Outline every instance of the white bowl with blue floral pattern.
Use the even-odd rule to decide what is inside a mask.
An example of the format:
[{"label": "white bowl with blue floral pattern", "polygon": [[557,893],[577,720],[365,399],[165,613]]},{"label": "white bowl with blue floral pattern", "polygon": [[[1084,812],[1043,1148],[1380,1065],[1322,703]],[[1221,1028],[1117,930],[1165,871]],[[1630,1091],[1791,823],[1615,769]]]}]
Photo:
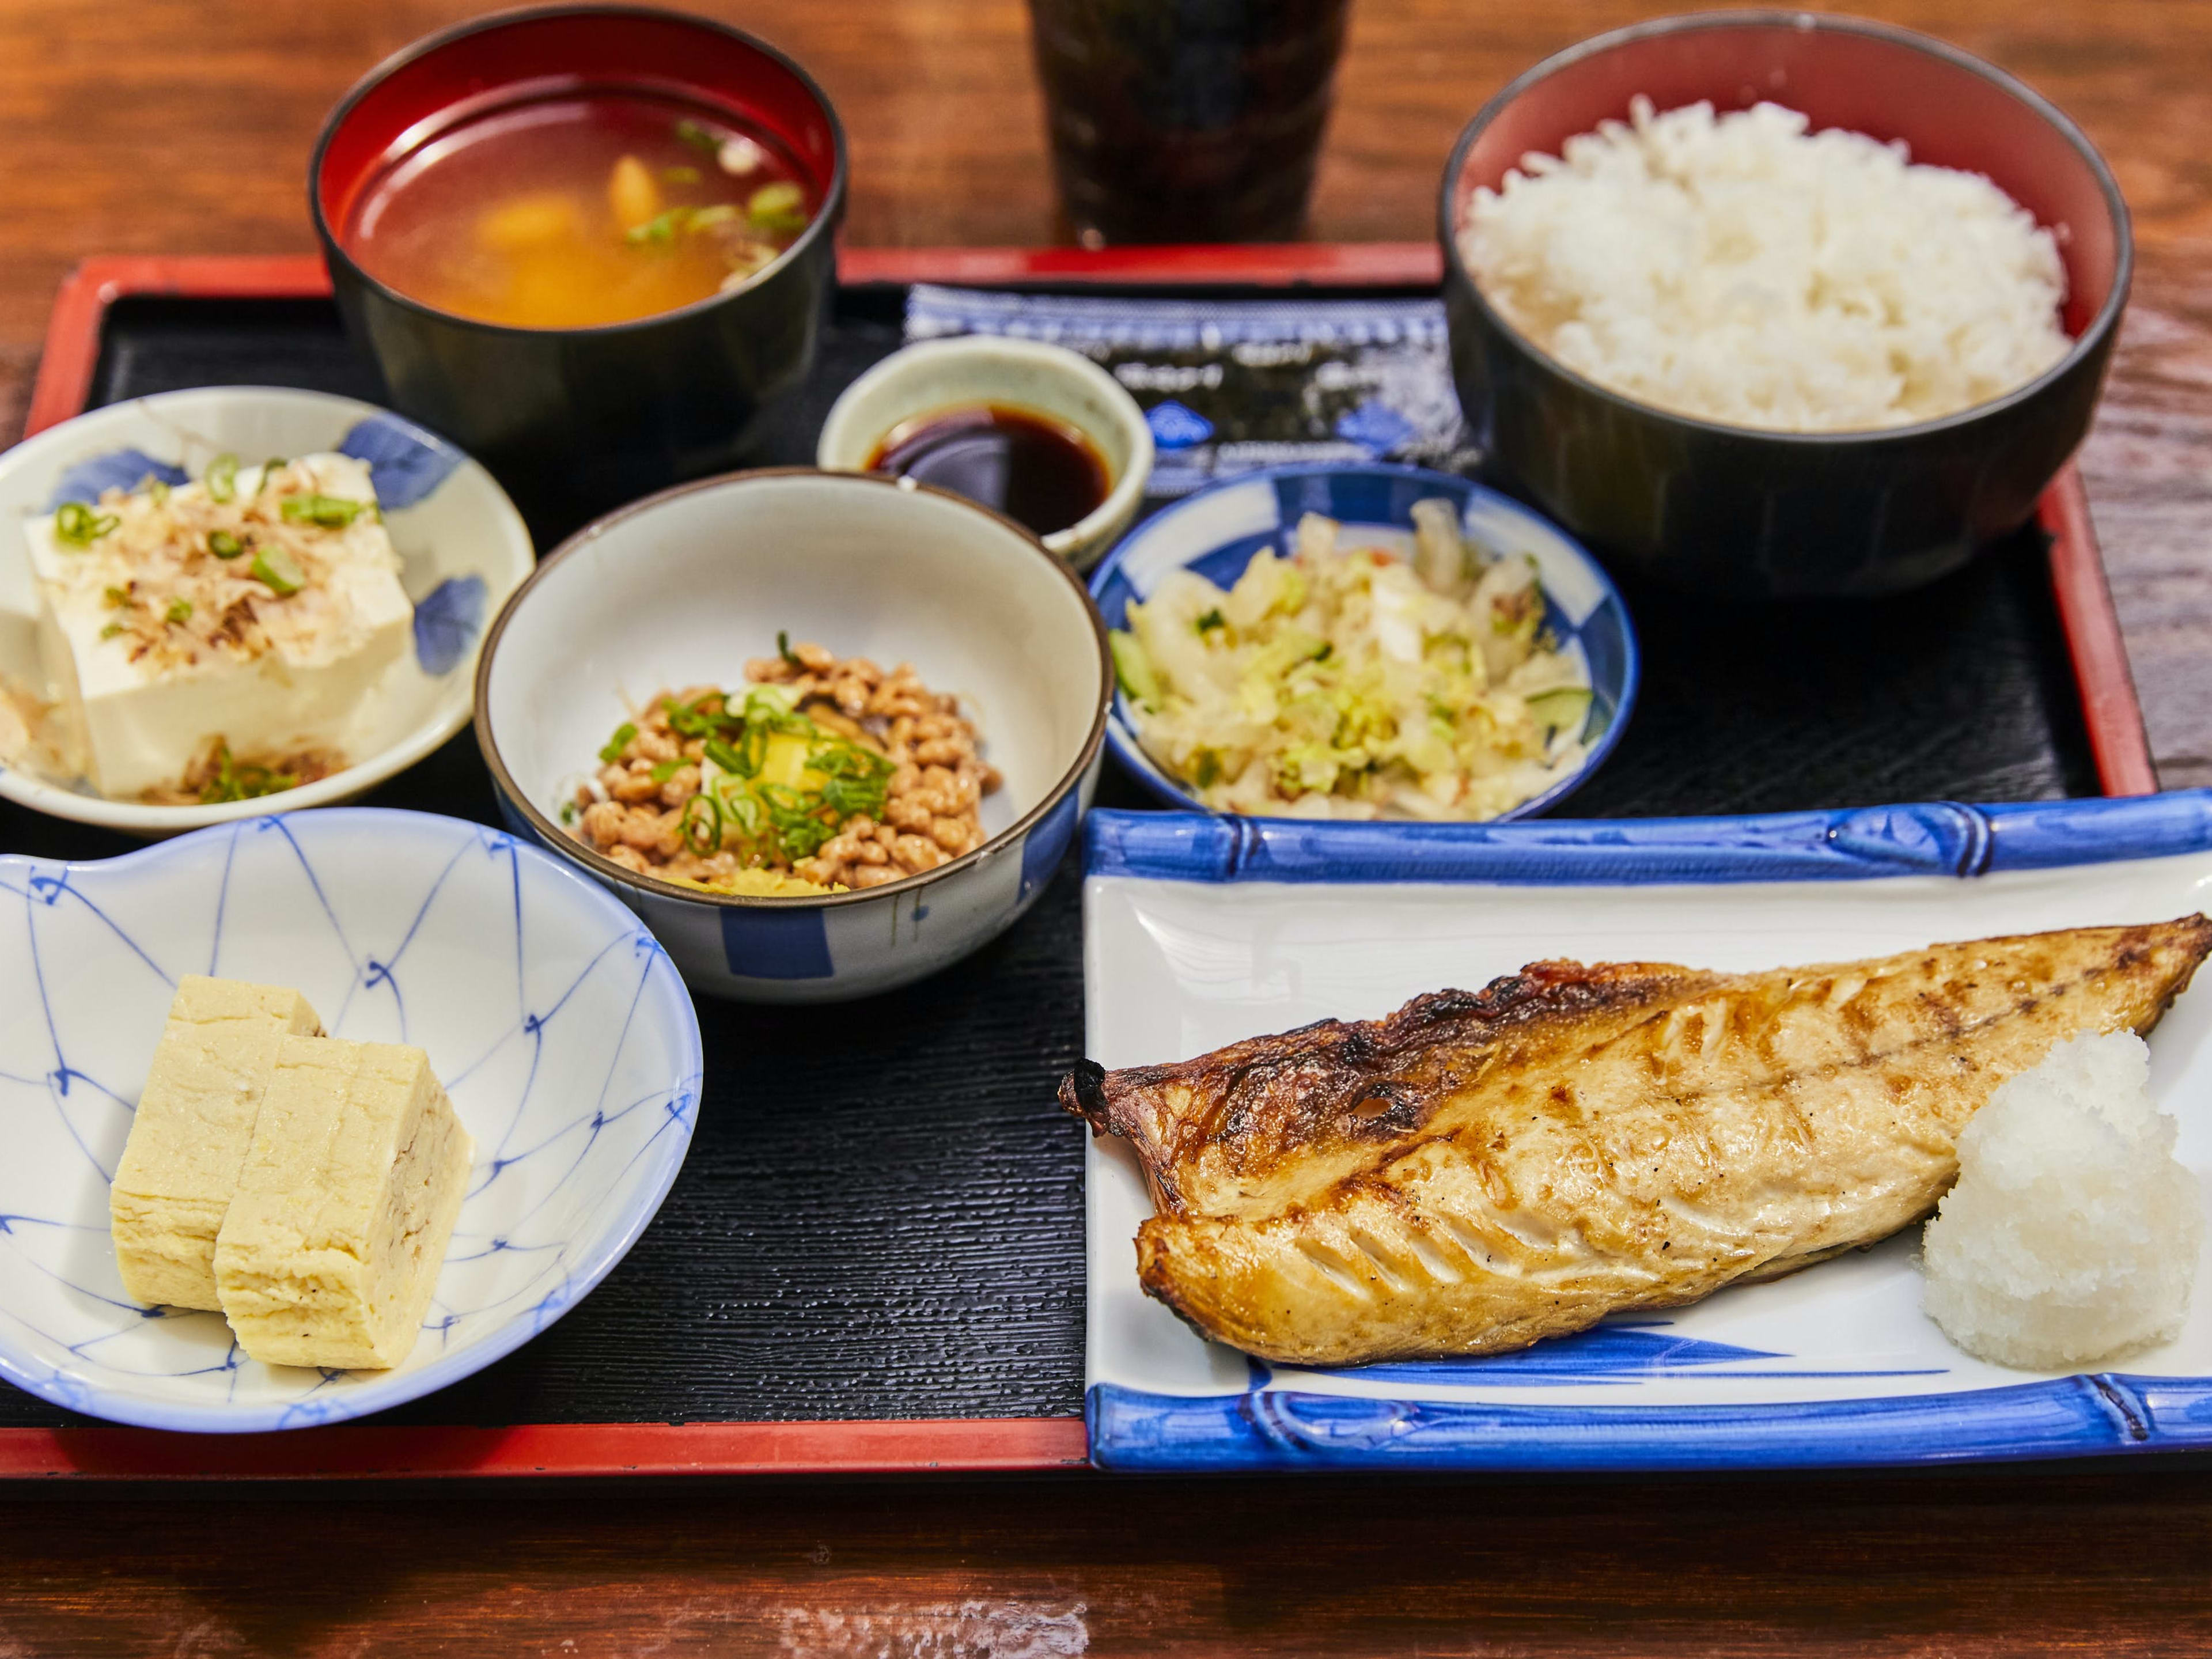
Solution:
[{"label": "white bowl with blue floral pattern", "polygon": [[133,489],[150,476],[173,484],[200,476],[218,454],[258,459],[333,451],[366,460],[415,611],[412,649],[386,680],[388,742],[333,775],[276,797],[216,805],[156,805],[106,799],[79,782],[46,776],[27,764],[0,764],[0,796],[58,817],[147,836],[167,835],[225,821],[346,801],[423,758],[467,725],[483,625],[533,568],[533,546],[518,511],[486,470],[447,441],[394,414],[349,398],[295,389],[222,386],[156,394],[94,410],[40,433],[0,456],[0,681],[37,696],[47,683],[36,639],[37,602],[21,525],[70,501],[94,501],[106,488]]},{"label": "white bowl with blue floral pattern", "polygon": [[[666,956],[632,915],[596,884],[504,832],[438,816],[369,809],[338,809],[237,821],[102,862],[0,860],[0,1376],[55,1404],[93,1416],[158,1428],[252,1432],[350,1419],[436,1390],[512,1351],[573,1306],[619,1261],[655,1213],[687,1152],[699,1096],[702,1050],[692,1004]],[[194,972],[297,988],[336,1036],[422,1046],[476,1142],[475,1167],[430,1310],[412,1354],[393,1370],[344,1372],[263,1365],[240,1352],[221,1314],[139,1308],[123,1291],[108,1234],[108,1187],[179,977]]]},{"label": "white bowl with blue floral pattern", "polygon": [[[1091,577],[1091,592],[1109,629],[1125,629],[1128,604],[1146,599],[1170,570],[1188,568],[1226,589],[1258,551],[1289,552],[1299,519],[1309,512],[1333,518],[1355,532],[1349,544],[1410,553],[1414,502],[1439,497],[1455,503],[1468,540],[1493,553],[1532,556],[1546,604],[1546,629],[1583,671],[1593,694],[1583,730],[1582,764],[1549,789],[1499,816],[1502,821],[1531,816],[1553,805],[1584,781],[1617,744],[1634,703],[1640,677],[1638,648],[1625,603],[1612,580],[1590,554],[1558,526],[1519,502],[1472,480],[1413,466],[1376,462],[1293,465],[1247,473],[1191,495],[1147,519],[1119,544]],[[1212,810],[1156,763],[1141,744],[1125,697],[1118,693],[1106,740],[1117,761],[1152,793],[1170,806],[1200,811]]]},{"label": "white bowl with blue floral pattern", "polygon": [[[493,623],[480,668],[477,733],[508,823],[602,880],[644,918],[697,992],[753,1002],[843,1001],[893,988],[941,969],[1004,932],[1030,906],[1071,846],[1098,775],[1112,673],[1104,635],[1079,580],[1020,526],[963,497],[905,478],[790,468],[736,473],[677,487],[603,517],[554,551]],[[746,660],[774,654],[779,634],[885,666],[909,662],[933,691],[957,696],[1003,787],[982,798],[983,845],[936,868],[865,890],[786,897],[738,896],[676,884],[612,861],[562,828],[561,820],[612,733],[658,692],[699,685],[743,686]]]}]

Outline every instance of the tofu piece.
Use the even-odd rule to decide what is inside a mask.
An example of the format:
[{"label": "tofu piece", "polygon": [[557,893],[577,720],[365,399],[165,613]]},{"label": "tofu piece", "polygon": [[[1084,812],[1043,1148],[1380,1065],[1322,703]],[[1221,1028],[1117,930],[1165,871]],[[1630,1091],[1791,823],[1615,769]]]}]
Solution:
[{"label": "tofu piece", "polygon": [[[27,520],[28,557],[39,597],[40,652],[69,762],[103,795],[125,800],[175,783],[218,737],[243,761],[313,751],[358,760],[367,743],[363,727],[387,671],[407,653],[414,611],[400,582],[401,563],[380,516],[364,512],[342,530],[315,535],[316,556],[296,594],[280,596],[252,580],[246,558],[220,562],[197,550],[203,536],[187,527],[211,512],[204,483],[192,482],[158,497],[134,492],[115,506],[116,529],[81,548],[59,538],[57,514]],[[331,453],[290,461],[283,475],[301,489],[350,501],[374,501],[368,465]],[[222,644],[224,611],[242,603],[258,617],[252,653]],[[232,506],[258,496],[262,468],[240,471]],[[151,617],[158,649],[123,621]],[[178,602],[188,608],[176,624],[159,621]],[[256,533],[244,519],[230,514],[246,540]]]},{"label": "tofu piece", "polygon": [[411,1047],[289,1036],[281,1042],[235,1195],[217,1240],[214,1269],[222,1308],[244,1352],[264,1363],[339,1369],[385,1369],[402,1363],[415,1344],[461,1203],[474,1148],[422,1051]]},{"label": "tofu piece", "polygon": [[180,981],[111,1187],[111,1232],[125,1292],[140,1304],[219,1310],[213,1264],[216,1239],[235,1189],[281,1041],[318,1035],[321,1024],[307,1000],[291,989],[188,975]]}]

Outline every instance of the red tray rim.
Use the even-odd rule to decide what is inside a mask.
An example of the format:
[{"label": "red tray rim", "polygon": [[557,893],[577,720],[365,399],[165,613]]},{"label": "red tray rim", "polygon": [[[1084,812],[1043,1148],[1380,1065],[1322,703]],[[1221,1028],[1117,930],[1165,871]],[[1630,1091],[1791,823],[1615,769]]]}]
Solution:
[{"label": "red tray rim", "polygon": [[0,1429],[0,1478],[173,1482],[544,1476],[570,1477],[920,1473],[1021,1473],[1088,1466],[1087,1437],[1081,1417],[829,1421],[545,1424],[477,1427],[345,1425],[250,1435],[203,1435],[113,1425]]},{"label": "red tray rim", "polygon": [[[262,1435],[198,1436],[121,1426],[0,1429],[0,1478],[173,1481],[483,1477],[1030,1471],[1088,1467],[1084,1419],[1072,1417],[848,1421],[540,1424],[483,1428],[348,1425]],[[1314,244],[1083,248],[840,248],[839,279],[848,285],[932,282],[976,285],[1049,282],[1419,288],[1441,281],[1441,254],[1434,243]],[[241,299],[322,298],[331,289],[319,255],[99,256],[82,260],[59,288],[26,418],[26,437],[81,412],[96,368],[105,313],[117,299],[142,295]],[[2051,584],[2101,787],[2107,795],[2149,794],[2158,787],[2118,623],[2079,473],[2070,462],[2044,494],[2038,515],[2049,538]]]}]

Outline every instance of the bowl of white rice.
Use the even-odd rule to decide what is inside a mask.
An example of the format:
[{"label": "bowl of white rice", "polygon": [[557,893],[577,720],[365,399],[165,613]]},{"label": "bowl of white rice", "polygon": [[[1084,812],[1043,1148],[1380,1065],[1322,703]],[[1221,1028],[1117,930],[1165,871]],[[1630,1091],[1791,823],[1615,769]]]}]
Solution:
[{"label": "bowl of white rice", "polygon": [[2023,524],[2088,428],[2125,299],[2132,259],[2126,211],[2108,167],[2068,118],[2011,76],[1941,41],[1860,19],[1780,13],[1714,13],[1661,20],[1598,37],[1539,64],[1495,97],[1464,131],[1444,174],[1439,220],[1455,382],[1496,477],[1618,564],[1696,591],[1741,599],[1874,596],[1906,591],[1944,576]]}]

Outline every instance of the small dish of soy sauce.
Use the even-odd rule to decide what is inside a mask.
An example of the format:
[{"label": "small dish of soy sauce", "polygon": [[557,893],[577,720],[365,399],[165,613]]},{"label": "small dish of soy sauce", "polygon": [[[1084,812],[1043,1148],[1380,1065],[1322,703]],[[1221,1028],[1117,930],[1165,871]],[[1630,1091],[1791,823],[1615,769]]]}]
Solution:
[{"label": "small dish of soy sauce", "polygon": [[868,469],[946,488],[1005,514],[1041,537],[1071,528],[1103,504],[1110,488],[1106,462],[1080,428],[1047,415],[1011,405],[981,403],[927,415],[902,422],[884,436],[868,461]]},{"label": "small dish of soy sauce", "polygon": [[832,409],[817,446],[817,463],[827,471],[878,471],[952,490],[1004,514],[1037,536],[1048,549],[1079,571],[1096,562],[1133,520],[1154,460],[1151,432],[1134,399],[1097,365],[1072,351],[1042,343],[969,335],[910,346],[882,361],[848,387]]}]

